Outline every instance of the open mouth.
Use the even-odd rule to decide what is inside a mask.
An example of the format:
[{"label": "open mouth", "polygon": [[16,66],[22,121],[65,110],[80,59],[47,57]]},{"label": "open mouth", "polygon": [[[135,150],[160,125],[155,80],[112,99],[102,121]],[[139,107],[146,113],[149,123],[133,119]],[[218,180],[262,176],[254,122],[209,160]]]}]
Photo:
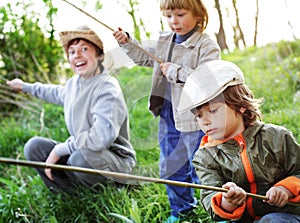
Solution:
[{"label": "open mouth", "polygon": [[83,66],[87,63],[85,62],[79,62],[75,64],[76,68],[78,68]]},{"label": "open mouth", "polygon": [[207,136],[208,135],[212,134],[217,130],[215,129],[210,129],[206,131]]}]

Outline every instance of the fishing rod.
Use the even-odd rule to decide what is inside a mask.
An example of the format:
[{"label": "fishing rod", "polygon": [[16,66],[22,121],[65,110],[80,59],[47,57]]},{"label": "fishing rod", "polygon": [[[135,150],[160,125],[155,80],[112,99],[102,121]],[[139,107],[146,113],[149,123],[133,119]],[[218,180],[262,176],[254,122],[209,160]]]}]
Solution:
[{"label": "fishing rod", "polygon": [[[48,164],[44,162],[21,160],[0,157],[0,163],[4,163],[9,164],[25,166],[39,168],[49,168],[51,169],[62,170],[80,172],[90,174],[98,174],[102,175],[106,177],[121,178],[121,179],[141,181],[161,184],[165,184],[184,187],[190,188],[210,190],[221,192],[227,192],[228,190],[223,188],[205,185],[189,183],[164,179],[148,177],[140,176],[129,174],[94,169],[63,165],[55,164]],[[259,195],[251,193],[245,193],[250,197],[259,199],[264,200],[269,200],[266,196]],[[300,206],[300,204],[296,203],[288,202],[287,204],[294,206]]]},{"label": "fishing rod", "polygon": [[[75,8],[86,15],[93,19],[108,29],[112,31],[116,31],[115,30],[106,24],[102,22],[93,16],[83,10],[75,5],[66,0],[61,0],[63,1]],[[137,44],[128,39],[128,41],[132,43],[134,45],[153,59],[159,63],[160,63],[164,62],[158,57],[151,53],[147,51],[143,48]],[[119,29],[119,31],[123,31],[121,30]]]}]

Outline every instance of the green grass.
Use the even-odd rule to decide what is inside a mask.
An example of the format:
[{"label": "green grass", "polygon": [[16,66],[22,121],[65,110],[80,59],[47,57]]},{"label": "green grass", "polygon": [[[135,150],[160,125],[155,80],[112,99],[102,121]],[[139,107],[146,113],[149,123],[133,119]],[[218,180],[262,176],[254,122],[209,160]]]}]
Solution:
[{"label": "green grass", "polygon": [[[0,164],[0,222],[45,222],[49,223],[76,222],[80,223],[93,222],[117,222],[152,223],[161,222],[168,217],[170,209],[164,185],[142,182],[138,185],[117,188],[107,186],[96,192],[88,189],[78,188],[72,196],[65,194],[54,195],[49,192],[33,168]],[[286,126],[293,132],[296,138],[300,141],[300,96],[296,95],[300,88],[300,78],[299,74],[300,66],[300,42],[282,42],[260,48],[252,48],[242,51],[237,51],[224,55],[223,58],[237,63],[244,72],[246,81],[257,97],[264,97],[264,103],[261,108],[263,113],[264,121]],[[148,95],[151,84],[151,76],[152,70],[148,68],[134,67],[118,70],[113,73],[119,80],[123,89],[130,115],[131,141],[137,153],[138,163],[135,169],[135,174],[143,176],[158,177],[159,148],[157,140],[158,119],[154,119],[147,109],[148,103]],[[31,110],[21,108],[1,119],[0,150],[0,156],[24,159],[23,154],[23,146],[30,137],[38,135],[63,141],[68,135],[64,124],[62,108],[31,99],[33,103],[28,105]],[[200,206],[189,222],[213,222]],[[200,193],[198,189],[196,193],[198,198]]]}]

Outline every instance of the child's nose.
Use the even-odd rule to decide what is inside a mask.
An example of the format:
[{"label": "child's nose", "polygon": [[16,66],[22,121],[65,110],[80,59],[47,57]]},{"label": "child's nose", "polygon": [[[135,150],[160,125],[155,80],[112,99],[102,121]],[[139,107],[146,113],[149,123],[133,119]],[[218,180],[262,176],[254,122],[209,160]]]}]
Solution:
[{"label": "child's nose", "polygon": [[203,125],[205,125],[206,126],[211,124],[211,119],[210,115],[203,115],[202,117],[202,121]]},{"label": "child's nose", "polygon": [[177,18],[174,16],[171,17],[171,22],[174,24],[178,23],[177,22]]},{"label": "child's nose", "polygon": [[80,55],[80,51],[75,51],[74,56],[75,57],[81,56]]}]

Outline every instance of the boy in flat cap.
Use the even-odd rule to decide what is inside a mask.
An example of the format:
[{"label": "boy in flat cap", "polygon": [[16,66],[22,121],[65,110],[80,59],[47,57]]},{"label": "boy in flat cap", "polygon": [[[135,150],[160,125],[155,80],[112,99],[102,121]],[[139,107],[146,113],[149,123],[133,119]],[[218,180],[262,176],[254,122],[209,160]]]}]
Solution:
[{"label": "boy in flat cap", "polygon": [[[201,203],[214,220],[219,221],[223,220],[246,223],[250,222],[295,223],[300,223],[300,147],[290,131],[283,127],[261,122],[259,107],[261,100],[255,98],[253,94],[244,82],[243,72],[234,64],[227,61],[219,60],[205,63],[189,76],[184,87],[178,108],[179,112],[190,110],[194,114],[199,125],[206,135],[203,138],[201,144],[194,157],[193,163],[200,181],[204,185],[226,188],[228,192],[218,192],[207,190],[201,190]],[[246,192],[267,196],[266,200],[257,199],[247,196]]]},{"label": "boy in flat cap", "polygon": [[[118,82],[114,77],[110,76],[102,64],[104,57],[103,44],[98,35],[87,26],[82,26],[72,31],[65,31],[60,33],[60,39],[63,46],[72,70],[77,74],[68,80],[64,86],[49,84],[34,83],[32,84],[24,82],[19,79],[15,79],[6,83],[15,91],[23,91],[48,102],[63,106],[66,125],[70,135],[64,142],[57,142],[51,139],[36,136],[30,139],[26,144],[24,150],[25,157],[29,160],[45,162],[48,164],[60,164],[72,166],[96,169],[131,174],[136,161],[135,151],[129,141],[129,131],[128,114],[127,109],[121,88]],[[67,190],[71,187],[79,185],[89,187],[99,183],[107,183],[108,181],[104,176],[77,172],[36,168],[44,182],[53,192],[60,190]]]}]

